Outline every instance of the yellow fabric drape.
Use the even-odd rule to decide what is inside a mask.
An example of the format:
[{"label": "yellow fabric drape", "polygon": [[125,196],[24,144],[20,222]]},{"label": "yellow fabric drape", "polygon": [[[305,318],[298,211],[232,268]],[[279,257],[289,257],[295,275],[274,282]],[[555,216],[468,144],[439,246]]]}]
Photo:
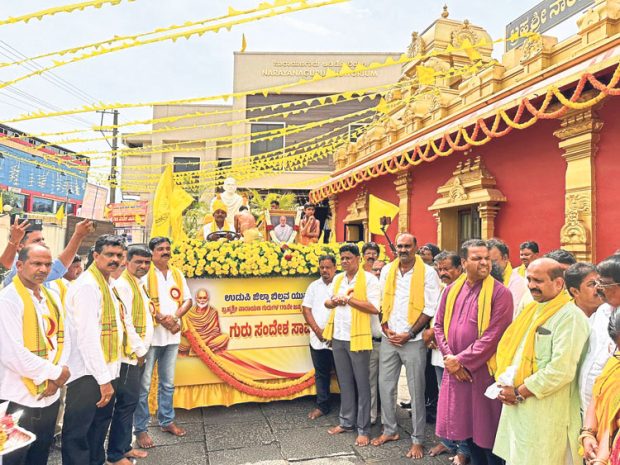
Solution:
[{"label": "yellow fabric drape", "polygon": [[[155,308],[156,314],[159,312],[160,308],[159,293],[157,277],[155,270],[155,266],[152,264],[147,275],[147,286],[148,294]],[[179,297],[174,299],[177,301],[178,306],[181,306],[183,299],[183,285],[181,272],[176,267],[168,267],[172,275],[175,285],[179,292]]]},{"label": "yellow fabric drape", "polygon": [[[412,325],[416,322],[424,310],[425,304],[424,290],[425,286],[425,268],[424,263],[420,256],[416,254],[410,285],[409,301],[408,306],[408,323]],[[397,274],[399,271],[399,259],[396,259],[391,266],[387,277],[385,290],[383,298],[382,309],[383,314],[382,323],[387,323],[393,309],[396,289]]]},{"label": "yellow fabric drape", "polygon": [[102,294],[103,305],[101,317],[101,332],[100,341],[105,361],[108,363],[118,360],[119,353],[118,329],[117,324],[116,313],[109,284],[97,267],[93,264],[88,269],[95,279]]},{"label": "yellow fabric drape", "polygon": [[525,278],[526,272],[526,266],[523,264],[522,264],[517,268],[517,272],[519,273],[519,275]]},{"label": "yellow fabric drape", "polygon": [[[352,352],[368,350],[372,350],[371,315],[355,308],[350,306],[352,316],[350,340],[350,349]],[[359,300],[367,301],[365,270],[360,266],[356,278],[356,282],[354,286],[352,296]],[[335,314],[335,309],[332,309],[327,323],[322,336],[327,340],[331,340],[333,337]],[[334,294],[337,295],[344,277],[346,273],[342,273],[336,279],[334,283]]]},{"label": "yellow fabric drape", "polygon": [[498,378],[512,363],[516,353],[525,337],[525,343],[520,363],[515,378],[515,386],[521,385],[525,379],[537,371],[535,352],[535,338],[537,329],[543,325],[571,300],[568,294],[565,290],[548,302],[541,313],[532,324],[533,319],[539,304],[538,302],[533,302],[524,308],[524,309],[508,328],[499,342],[497,354],[497,362],[498,368],[496,373]]},{"label": "yellow fabric drape", "polygon": [[63,278],[60,278],[54,281],[58,287],[60,299],[62,304],[64,305],[65,301],[65,299],[68,289],[67,285],[64,283]]},{"label": "yellow fabric drape", "polygon": [[620,360],[614,356],[609,359],[601,374],[596,380],[593,389],[593,399],[596,403],[596,415],[598,426],[598,430],[597,439],[599,443],[603,440],[603,434],[609,434],[609,444],[612,444],[614,435],[618,428],[616,418],[620,410]]},{"label": "yellow fabric drape", "polygon": [[132,291],[133,296],[132,303],[132,321],[137,334],[143,339],[146,333],[147,321],[147,317],[152,317],[147,315],[145,308],[145,303],[140,289],[138,280],[126,270],[121,275],[128,283]]},{"label": "yellow fabric drape", "polygon": [[[488,328],[490,323],[492,298],[493,294],[495,279],[489,275],[482,283],[482,288],[478,297],[478,312],[477,317],[478,335],[480,338]],[[454,311],[454,307],[457,297],[461,290],[467,278],[463,273],[454,283],[447,295],[444,319],[444,332],[447,338]],[[496,355],[495,354],[486,362],[489,372],[493,377],[497,369]]]},{"label": "yellow fabric drape", "polygon": [[503,278],[503,283],[507,288],[510,281],[513,270],[513,268],[510,262],[509,260],[504,271]]},{"label": "yellow fabric drape", "polygon": [[[51,338],[56,334],[57,347],[53,363],[57,364],[62,355],[64,344],[64,312],[56,306],[47,288],[41,287],[41,291],[46,300],[50,316],[49,321],[51,331],[45,336],[44,329],[40,327],[35,307],[32,298],[18,276],[15,276],[12,281],[20,298],[21,298],[24,308],[23,315],[23,334],[24,346],[33,354],[43,358],[47,359],[49,350],[51,350]],[[47,387],[48,382],[47,380],[37,386],[32,379],[23,377],[22,379],[30,394],[35,396],[44,392]]]}]

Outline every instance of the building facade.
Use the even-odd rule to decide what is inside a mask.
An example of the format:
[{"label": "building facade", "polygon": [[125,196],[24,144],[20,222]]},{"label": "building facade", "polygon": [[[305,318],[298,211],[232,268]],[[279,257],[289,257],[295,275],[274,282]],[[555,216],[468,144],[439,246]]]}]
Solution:
[{"label": "building facade", "polygon": [[[234,54],[233,93],[245,93],[259,89],[287,86],[281,92],[261,93],[235,97],[229,105],[191,105],[157,106],[153,108],[153,132],[149,134],[128,134],[124,136],[122,188],[124,194],[150,201],[158,178],[166,165],[172,163],[176,172],[196,172],[188,175],[196,181],[194,185],[185,183],[194,194],[206,200],[213,196],[215,184],[227,176],[226,168],[233,167],[238,185],[242,188],[301,190],[307,192],[318,183],[317,179],[327,177],[334,167],[327,151],[299,168],[280,164],[274,169],[258,175],[251,162],[264,156],[276,159],[307,152],[314,143],[319,143],[343,134],[355,136],[362,126],[372,121],[372,112],[361,114],[364,110],[376,107],[379,97],[341,99],[337,104],[330,104],[329,95],[346,92],[390,85],[398,81],[402,71],[398,65],[355,73],[349,76],[291,85],[318,74],[324,75],[330,71],[339,71],[346,62],[352,69],[359,63],[366,65],[401,55],[396,53],[292,53],[246,52]],[[307,130],[301,131],[286,129],[310,124]],[[335,120],[325,125],[313,124],[327,119]],[[170,116],[182,116],[177,121],[170,121]],[[303,105],[291,104],[301,100],[308,101]]]},{"label": "building facade", "polygon": [[420,65],[437,70],[432,91],[419,83],[391,97],[389,114],[384,120],[370,126],[358,140],[333,153],[336,168],[331,178],[309,194],[314,201],[329,199],[338,239],[371,238],[368,229],[368,197],[370,193],[400,206],[400,213],[387,232],[393,237],[397,231],[412,231],[421,243],[432,242],[445,249],[456,250],[465,239],[502,237],[514,252],[522,241],[536,240],[544,251],[561,247],[574,253],[579,260],[597,261],[620,249],[617,232],[620,219],[614,187],[620,173],[620,100],[619,96],[620,10],[617,2],[602,1],[578,18],[579,33],[560,42],[552,36],[536,36],[504,54],[499,62],[492,60],[490,48],[478,48],[480,68],[476,73],[444,77],[442,71],[468,66],[472,58],[460,49],[466,39],[474,45],[487,36],[483,29],[464,21],[455,21],[444,15],[421,34],[414,34],[409,49],[414,55],[423,54],[406,68],[404,76],[414,77]]}]

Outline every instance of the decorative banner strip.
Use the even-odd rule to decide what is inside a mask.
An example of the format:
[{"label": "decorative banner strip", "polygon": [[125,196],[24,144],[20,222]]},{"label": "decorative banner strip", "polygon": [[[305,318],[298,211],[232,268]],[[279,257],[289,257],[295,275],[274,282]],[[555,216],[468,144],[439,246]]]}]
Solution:
[{"label": "decorative banner strip", "polygon": [[[377,162],[366,169],[384,169],[388,172],[393,174],[409,167],[418,165],[424,162],[432,162],[440,156],[447,156],[456,151],[463,151],[468,149],[472,146],[483,146],[492,139],[503,137],[514,129],[524,129],[531,126],[541,119],[557,119],[564,115],[570,110],[581,110],[589,108],[599,103],[608,96],[620,96],[620,88],[615,88],[620,80],[620,63],[619,61],[608,85],[603,84],[591,73],[582,74],[570,98],[566,98],[556,86],[550,86],[540,107],[536,108],[529,98],[525,97],[520,101],[514,118],[510,118],[507,112],[501,109],[495,112],[493,126],[489,129],[484,120],[492,116],[476,119],[471,136],[464,127],[451,128],[442,135],[438,146],[435,138],[415,145],[413,149]],[[310,199],[314,202],[318,202],[332,195],[347,191],[358,185],[362,181],[357,176],[361,169],[355,169],[343,178],[329,183],[310,192]],[[579,101],[586,83],[590,83],[600,93],[593,98],[583,101]],[[554,96],[561,104],[560,109],[547,113],[546,111]],[[532,115],[528,121],[520,122],[526,110]],[[503,130],[497,131],[502,120],[508,126]],[[458,145],[461,135],[466,144]],[[484,138],[478,139],[479,132],[484,132]],[[450,135],[456,133],[454,138]],[[429,156],[431,149],[433,154]]]},{"label": "decorative banner strip", "polygon": [[234,26],[259,20],[292,12],[316,8],[339,3],[347,2],[351,0],[327,0],[317,3],[308,3],[308,0],[300,0],[300,6],[289,6],[281,10],[276,10],[263,14],[259,14],[253,17],[235,20],[211,26],[202,27],[188,31],[165,35],[151,39],[143,40],[132,40],[131,42],[109,47],[101,46],[93,51],[84,53],[71,59],[60,61],[53,60],[53,64],[14,79],[0,83],[0,89],[11,86],[35,76],[40,75],[63,66],[121,50],[170,40],[175,41],[181,38],[189,39],[193,36],[199,37],[208,32],[218,33],[222,29],[230,30]]},{"label": "decorative banner strip", "polygon": [[[316,74],[311,79],[302,79],[293,83],[241,92],[204,97],[142,103],[101,103],[90,105],[85,105],[79,108],[50,112],[38,111],[0,122],[0,124],[11,123],[28,120],[92,112],[112,109],[135,108],[162,105],[177,105],[218,100],[227,101],[227,99],[261,94],[265,96],[273,93],[279,94],[285,89],[301,85],[309,82],[318,81],[347,76],[364,71],[422,60],[442,54],[466,50],[464,42],[460,47],[448,46],[446,50],[436,51],[426,54],[420,54],[410,57],[403,53],[397,61],[390,57],[382,63],[374,62],[366,66],[359,64],[352,70],[346,63],[339,72],[328,72],[324,75]],[[512,36],[506,39],[502,38],[489,43],[482,41],[472,47],[481,47],[510,40],[515,40],[521,37],[535,39],[540,35],[533,33],[527,33],[519,36]]]},{"label": "decorative banner strip", "polygon": [[[69,13],[77,10],[82,11],[87,8],[93,7],[98,9],[107,4],[114,6],[119,5],[123,0],[93,0],[84,2],[54,7],[15,17],[10,17],[4,20],[0,20],[0,26],[2,25],[13,24],[22,22],[27,23],[33,19],[41,20],[47,16],[52,16],[61,13]],[[133,2],[136,0],[124,0],[127,2]]]}]

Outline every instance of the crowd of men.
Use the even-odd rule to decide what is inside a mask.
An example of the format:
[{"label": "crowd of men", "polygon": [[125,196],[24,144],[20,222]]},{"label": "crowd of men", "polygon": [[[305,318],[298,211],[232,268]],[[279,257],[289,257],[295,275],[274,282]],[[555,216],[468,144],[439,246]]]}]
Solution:
[{"label": "crowd of men", "polygon": [[[620,311],[620,253],[597,264],[577,262],[572,254],[559,248],[541,257],[537,242],[524,242],[520,247],[520,267],[512,268],[507,245],[499,239],[466,241],[459,252],[440,251],[433,243],[418,248],[415,236],[402,232],[396,239],[396,259],[387,265],[378,260],[379,248],[374,242],[365,244],[361,251],[352,243],[340,247],[341,273],[337,273],[335,256],[325,255],[318,258],[321,277],[310,285],[301,308],[311,331],[310,348],[316,375],[316,407],[307,415],[314,420],[330,411],[330,377],[333,366],[340,386],[339,424],[328,429],[329,434],[356,432],[356,446],[379,446],[400,439],[396,413],[397,388],[402,367],[411,399],[411,445],[405,456],[415,459],[449,453],[454,464],[494,465],[498,464],[519,465],[620,464],[620,353]],[[424,444],[427,387],[433,382],[439,386],[436,422],[437,445]],[[377,384],[379,393],[382,430],[379,436],[370,438],[370,426],[377,418]],[[434,366],[436,377],[424,376],[427,362]]]},{"label": "crowd of men", "polygon": [[[145,450],[155,445],[148,432],[150,420],[149,393],[155,363],[158,368],[157,421],[161,430],[176,436],[184,436],[187,432],[175,423],[173,403],[175,366],[180,339],[181,319],[192,306],[192,299],[185,279],[179,270],[168,266],[171,255],[170,239],[162,237],[152,238],[148,245],[126,245],[122,237],[104,234],[96,240],[84,272],[81,258],[75,254],[85,236],[92,231],[90,220],[79,223],[69,245],[58,258],[54,259],[44,240],[40,223],[18,221],[13,224],[9,243],[1,259],[7,259],[10,270],[0,294],[3,317],[0,321],[0,400],[9,402],[7,413],[23,411],[18,424],[36,435],[36,441],[29,446],[4,456],[4,465],[46,465],[55,436],[60,445],[63,465],[100,465],[107,463],[129,465],[149,454]],[[139,448],[132,447],[134,433]]]},{"label": "crowd of men", "polygon": [[[620,311],[620,255],[613,255],[597,265],[579,263],[565,250],[552,251],[541,258],[536,242],[524,242],[520,248],[521,267],[512,268],[507,245],[498,239],[465,241],[458,254],[427,244],[419,249],[414,235],[403,232],[396,237],[396,258],[388,264],[379,260],[380,248],[373,242],[360,249],[354,244],[343,244],[338,252],[342,271],[338,274],[336,256],[324,255],[319,258],[320,278],[310,284],[301,307],[310,330],[310,351],[316,374],[316,407],[307,415],[313,420],[330,412],[330,382],[334,367],[340,388],[339,423],[327,431],[332,435],[355,431],[357,446],[380,446],[400,439],[397,418],[397,388],[403,367],[411,403],[411,445],[406,455],[413,459],[450,452],[454,464],[494,465],[575,464],[620,463],[617,434],[620,418]],[[149,394],[157,364],[157,422],[162,431],[181,437],[187,432],[176,424],[173,405],[175,365],[180,342],[181,318],[194,308],[188,285],[180,270],[169,266],[171,243],[167,237],[153,237],[147,245],[126,245],[122,237],[106,234],[97,239],[84,271],[76,249],[92,228],[88,220],[79,223],[66,249],[54,260],[39,225],[17,220],[0,261],[10,270],[0,293],[0,324],[0,400],[9,402],[8,412],[24,411],[19,424],[38,436],[31,446],[5,456],[4,464],[46,465],[55,436],[59,436],[63,465],[132,464],[156,445],[147,431],[150,423]],[[430,383],[439,385],[436,421],[437,445],[425,444],[426,392]],[[371,439],[371,425],[381,420],[382,433]],[[427,377],[427,364],[434,366],[434,376]]]}]

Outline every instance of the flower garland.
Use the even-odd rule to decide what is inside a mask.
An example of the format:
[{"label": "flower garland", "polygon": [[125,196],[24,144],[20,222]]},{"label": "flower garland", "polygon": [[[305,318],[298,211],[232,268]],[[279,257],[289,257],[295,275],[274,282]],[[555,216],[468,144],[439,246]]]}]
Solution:
[{"label": "flower garland", "polygon": [[233,374],[226,369],[225,365],[219,357],[213,353],[200,337],[194,333],[191,323],[188,323],[188,328],[183,334],[189,342],[192,349],[214,374],[227,384],[244,393],[258,397],[271,398],[287,397],[302,391],[313,385],[315,381],[314,377],[315,371],[313,370],[294,380],[281,382],[276,384],[255,381],[243,376],[239,374]]},{"label": "flower garland", "polygon": [[[565,97],[557,86],[549,87],[539,108],[536,108],[529,98],[525,97],[519,102],[515,115],[512,119],[505,110],[500,109],[496,112],[492,126],[488,127],[483,118],[476,120],[470,135],[465,127],[454,128],[442,134],[437,145],[437,139],[431,139],[415,145],[413,149],[380,161],[368,167],[362,168],[362,176],[359,178],[359,170],[353,171],[346,176],[310,192],[309,198],[316,203],[332,195],[349,190],[366,180],[363,173],[367,173],[372,177],[377,177],[386,173],[394,174],[410,166],[416,166],[424,162],[430,162],[441,156],[449,156],[455,151],[466,151],[472,146],[483,146],[492,139],[503,137],[515,129],[522,130],[532,126],[541,119],[556,119],[564,115],[570,110],[581,110],[590,108],[609,96],[620,96],[620,88],[616,87],[620,79],[620,64],[619,62],[608,84],[604,84],[591,73],[584,73],[580,78],[570,98]],[[587,82],[600,93],[585,101],[579,101]],[[558,110],[546,112],[554,98],[560,102],[561,106]],[[526,110],[531,116],[527,121],[521,121]],[[506,128],[498,130],[501,122],[505,123]],[[480,130],[484,133],[484,138],[478,139]],[[459,145],[461,136],[466,144]],[[456,133],[453,141],[450,133]],[[446,150],[446,144],[450,147]]]}]

